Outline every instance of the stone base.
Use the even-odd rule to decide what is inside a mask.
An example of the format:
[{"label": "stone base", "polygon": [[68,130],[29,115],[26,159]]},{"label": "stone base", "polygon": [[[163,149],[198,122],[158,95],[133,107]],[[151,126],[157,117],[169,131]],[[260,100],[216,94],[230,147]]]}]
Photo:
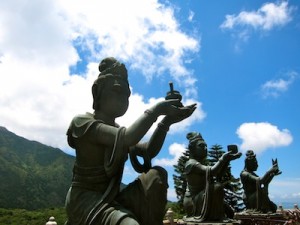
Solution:
[{"label": "stone base", "polygon": [[164,220],[164,225],[240,225],[241,224],[240,221],[223,222],[222,221],[218,222],[212,221],[214,222],[205,221],[200,223],[194,222],[186,222],[180,219],[178,220],[174,220],[174,223],[172,224],[167,220]]},{"label": "stone base", "polygon": [[245,225],[257,224],[258,225],[262,224],[265,225],[277,225],[284,224],[288,221],[287,220],[282,213],[267,213],[247,212],[242,212],[240,213],[236,213],[235,215],[235,219],[239,220]]},{"label": "stone base", "polygon": [[232,222],[228,223],[218,222],[212,222],[206,221],[199,223],[189,222],[185,222],[183,220],[181,224],[181,222],[176,224],[181,225],[239,225],[242,223],[238,222]]}]

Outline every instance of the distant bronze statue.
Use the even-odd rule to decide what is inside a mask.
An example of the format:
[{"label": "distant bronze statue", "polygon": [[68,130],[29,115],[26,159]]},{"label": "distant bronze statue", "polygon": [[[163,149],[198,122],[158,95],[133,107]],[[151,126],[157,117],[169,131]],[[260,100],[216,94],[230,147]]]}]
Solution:
[{"label": "distant bronze statue", "polygon": [[247,210],[257,211],[263,213],[272,213],[276,212],[277,208],[276,204],[269,199],[268,192],[269,185],[272,180],[274,176],[281,174],[281,172],[279,169],[277,159],[273,160],[272,158],[272,167],[266,172],[264,176],[260,177],[254,173],[258,167],[256,156],[252,150],[248,150],[246,153],[245,163],[245,167],[243,171],[242,171],[240,175],[243,186],[244,192],[244,202]]},{"label": "distant bronze statue", "polygon": [[[167,171],[159,166],[151,167],[151,161],[160,151],[170,126],[187,118],[195,111],[196,104],[188,106],[179,106],[180,99],[170,99],[162,101],[147,110],[128,128],[122,127],[115,123],[116,118],[124,115],[128,108],[130,91],[127,75],[127,68],[113,57],[103,59],[99,65],[100,74],[92,86],[93,104],[94,113],[88,113],[74,117],[67,132],[68,142],[70,146],[76,150],[76,160],[73,170],[73,181],[66,198],[67,225],[157,225],[162,224],[167,200]],[[134,181],[125,187],[121,183],[125,161],[129,156],[134,168],[142,174]],[[165,115],[148,142],[140,143],[141,140],[160,115]],[[137,155],[143,158],[144,164],[141,164],[137,159]]]},{"label": "distant bronze statue", "polygon": [[186,163],[185,168],[185,174],[187,179],[188,189],[185,195],[184,202],[183,202],[185,210],[187,214],[186,221],[196,222],[211,221],[222,221],[229,217],[233,217],[233,213],[229,207],[224,201],[224,188],[223,184],[216,182],[214,178],[223,173],[229,165],[230,161],[238,158],[242,155],[238,151],[237,146],[231,145],[228,152],[224,153],[216,164],[212,166],[207,166],[205,162],[207,159],[207,145],[200,133],[195,132],[187,133],[187,138],[189,141],[189,159]]}]

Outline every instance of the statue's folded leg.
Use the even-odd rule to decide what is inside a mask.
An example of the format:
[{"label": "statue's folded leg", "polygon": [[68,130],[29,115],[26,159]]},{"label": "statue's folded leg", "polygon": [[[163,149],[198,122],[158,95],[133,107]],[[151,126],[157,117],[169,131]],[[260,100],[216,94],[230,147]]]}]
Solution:
[{"label": "statue's folded leg", "polygon": [[127,187],[123,189],[117,197],[117,201],[124,207],[130,210],[136,217],[140,224],[147,225],[159,225],[163,223],[163,219],[165,214],[165,208],[167,201],[167,190],[168,186],[167,181],[167,174],[166,170],[160,167],[153,167],[146,173],[142,173],[134,182],[130,183]]}]

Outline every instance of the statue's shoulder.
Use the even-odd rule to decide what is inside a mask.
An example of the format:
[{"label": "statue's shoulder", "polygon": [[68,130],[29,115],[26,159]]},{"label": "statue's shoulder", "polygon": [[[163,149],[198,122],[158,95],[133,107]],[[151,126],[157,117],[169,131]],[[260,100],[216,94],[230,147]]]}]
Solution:
[{"label": "statue's shoulder", "polygon": [[77,125],[84,124],[90,122],[95,121],[94,116],[92,113],[90,113],[86,112],[88,113],[76,115],[72,120],[71,124],[79,124]]},{"label": "statue's shoulder", "polygon": [[189,159],[185,164],[185,170],[187,174],[189,174],[194,166],[199,164],[199,162],[197,160],[193,159]]},{"label": "statue's shoulder", "polygon": [[81,114],[74,117],[71,122],[67,132],[67,135],[70,135],[76,138],[83,136],[90,128],[94,123],[102,123],[102,121],[98,120],[95,119],[93,114],[89,113],[85,113],[87,114]]},{"label": "statue's shoulder", "polygon": [[250,173],[246,170],[245,169],[241,171],[240,175],[241,177],[245,177],[249,175]]},{"label": "statue's shoulder", "polygon": [[199,161],[196,160],[192,158],[187,160],[185,165],[188,166],[188,165],[192,165],[199,164]]}]

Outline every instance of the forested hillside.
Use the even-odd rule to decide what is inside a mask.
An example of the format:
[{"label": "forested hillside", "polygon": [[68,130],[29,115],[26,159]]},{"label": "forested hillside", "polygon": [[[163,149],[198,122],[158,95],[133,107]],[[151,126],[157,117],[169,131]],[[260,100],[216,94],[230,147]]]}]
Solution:
[{"label": "forested hillside", "polygon": [[9,131],[5,127],[0,127],[0,176],[1,180],[0,185],[0,208],[9,208],[36,209],[54,207],[62,207],[64,204],[65,196],[70,184],[72,175],[72,169],[74,161],[74,157],[67,154],[59,149],[44,145],[35,141],[30,141]]}]

